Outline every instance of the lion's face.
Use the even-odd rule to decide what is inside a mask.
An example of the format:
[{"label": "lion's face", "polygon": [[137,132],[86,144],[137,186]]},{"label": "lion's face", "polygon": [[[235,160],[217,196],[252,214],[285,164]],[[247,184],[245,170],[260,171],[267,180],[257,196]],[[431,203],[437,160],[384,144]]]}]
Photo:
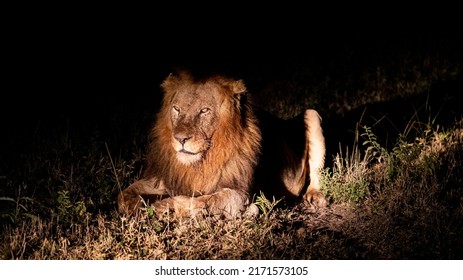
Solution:
[{"label": "lion's face", "polygon": [[172,133],[172,145],[177,153],[177,159],[183,164],[188,165],[202,160],[212,144],[212,140],[215,132],[219,124],[219,114],[220,106],[223,101],[223,97],[219,94],[217,86],[209,84],[198,84],[194,86],[180,87],[177,91],[173,98],[171,109]]}]

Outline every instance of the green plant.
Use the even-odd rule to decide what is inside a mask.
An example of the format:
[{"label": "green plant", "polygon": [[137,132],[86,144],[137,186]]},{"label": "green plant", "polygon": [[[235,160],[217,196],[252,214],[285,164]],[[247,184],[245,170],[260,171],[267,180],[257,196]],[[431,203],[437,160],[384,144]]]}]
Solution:
[{"label": "green plant", "polygon": [[69,195],[69,191],[65,190],[61,190],[63,191],[58,191],[57,204],[58,202],[58,216],[61,220],[65,220],[69,217],[70,209],[72,206]]},{"label": "green plant", "polygon": [[57,202],[58,214],[58,218],[60,222],[68,223],[76,219],[83,217],[87,212],[87,207],[83,201],[77,201],[74,205],[71,201],[70,195],[68,190],[62,190],[58,192]]},{"label": "green plant", "polygon": [[2,220],[6,220],[14,224],[18,223],[24,218],[38,219],[37,215],[34,215],[29,211],[28,204],[33,202],[33,199],[29,197],[21,195],[21,191],[23,187],[18,187],[18,193],[16,199],[9,197],[0,197],[0,201],[6,202],[4,207],[2,208],[2,212],[0,212],[0,217]]},{"label": "green plant", "polygon": [[7,207],[8,210],[1,212],[0,215],[1,219],[5,219],[13,223],[17,223],[18,222],[23,218],[27,217],[28,218],[36,219],[37,217],[29,212],[28,207],[27,209],[26,203],[32,201],[32,199],[28,197],[19,197],[15,199],[8,197],[0,197],[0,201],[3,201],[11,204],[14,207]]},{"label": "green plant", "polygon": [[375,158],[376,158],[380,163],[383,159],[388,157],[388,153],[386,149],[383,147],[381,145],[378,141],[377,137],[369,126],[362,126],[362,127],[364,131],[361,135],[365,139],[362,145],[367,147],[365,152]]},{"label": "green plant", "polygon": [[269,200],[261,190],[259,197],[258,195],[255,202],[255,203],[263,214],[266,220],[268,219],[270,213],[283,198],[278,200],[276,200],[274,196],[272,199],[273,200]]}]

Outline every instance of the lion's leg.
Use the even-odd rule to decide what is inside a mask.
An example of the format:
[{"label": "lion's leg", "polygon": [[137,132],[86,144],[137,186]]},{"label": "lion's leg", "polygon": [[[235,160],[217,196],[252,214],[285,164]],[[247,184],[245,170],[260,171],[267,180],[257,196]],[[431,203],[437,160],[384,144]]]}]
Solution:
[{"label": "lion's leg", "polygon": [[254,204],[250,204],[250,200],[248,194],[236,190],[225,188],[210,195],[204,195],[196,197],[180,196],[171,197],[157,201],[154,204],[155,211],[160,214],[173,210],[176,217],[192,217],[203,214],[206,215],[223,216],[229,219],[238,217],[245,213],[250,215],[254,215],[258,212],[257,208]]},{"label": "lion's leg", "polygon": [[326,201],[324,195],[322,194],[319,181],[320,173],[324,166],[325,154],[325,141],[321,125],[321,118],[316,110],[305,110],[304,119],[306,127],[306,132],[308,159],[308,163],[310,182],[306,192],[303,197],[308,202],[318,207],[322,207],[326,206]]},{"label": "lion's leg", "polygon": [[135,213],[143,204],[143,200],[147,200],[151,202],[158,200],[167,195],[164,185],[158,178],[155,177],[150,179],[143,179],[136,181],[124,190],[118,195],[118,206],[119,212],[125,214],[130,215]]}]

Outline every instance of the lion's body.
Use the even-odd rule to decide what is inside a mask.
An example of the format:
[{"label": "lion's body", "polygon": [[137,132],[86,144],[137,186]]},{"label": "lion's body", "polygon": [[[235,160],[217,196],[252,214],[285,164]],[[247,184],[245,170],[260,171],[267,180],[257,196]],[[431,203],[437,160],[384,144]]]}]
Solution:
[{"label": "lion's body", "polygon": [[318,171],[323,167],[325,148],[318,114],[313,110],[308,110],[292,120],[285,121],[263,113],[256,114],[242,81],[216,76],[201,78],[194,77],[185,71],[176,75],[170,75],[161,85],[164,92],[163,104],[150,135],[150,142],[147,157],[147,165],[142,179],[135,182],[120,194],[118,201],[120,211],[129,214],[135,212],[141,205],[140,196],[153,205],[157,213],[161,213],[173,209],[178,216],[195,215],[199,213],[235,217],[246,211],[255,212],[255,207],[252,203],[252,195],[260,191],[281,197],[298,197],[310,181],[310,185],[305,195],[307,200],[324,206],[324,198],[320,194],[318,183]]}]

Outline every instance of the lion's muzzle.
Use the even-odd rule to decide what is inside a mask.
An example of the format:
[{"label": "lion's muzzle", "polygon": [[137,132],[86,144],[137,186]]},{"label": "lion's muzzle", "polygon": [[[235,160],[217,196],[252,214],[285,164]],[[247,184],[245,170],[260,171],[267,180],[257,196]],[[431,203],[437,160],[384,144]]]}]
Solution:
[{"label": "lion's muzzle", "polygon": [[172,141],[173,146],[177,154],[177,159],[182,163],[188,165],[198,161],[202,159],[203,152],[204,148],[204,141],[200,140],[195,140],[194,137],[179,137],[174,135]]}]

